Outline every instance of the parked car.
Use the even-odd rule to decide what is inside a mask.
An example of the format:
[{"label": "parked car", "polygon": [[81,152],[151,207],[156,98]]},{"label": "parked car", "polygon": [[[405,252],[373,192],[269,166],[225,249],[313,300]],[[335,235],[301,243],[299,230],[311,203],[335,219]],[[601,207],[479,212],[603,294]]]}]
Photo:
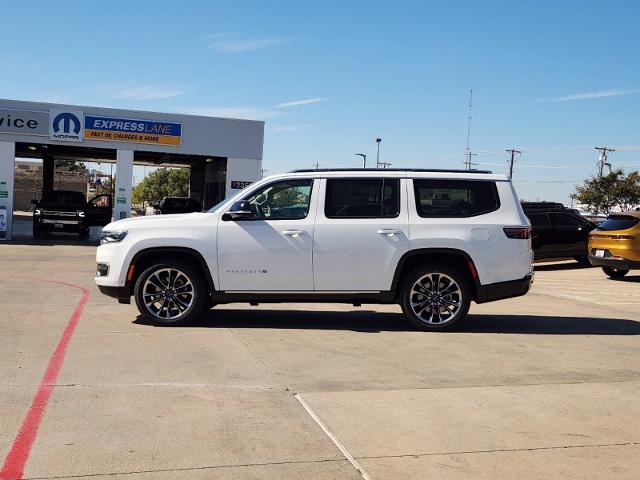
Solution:
[{"label": "parked car", "polygon": [[533,278],[530,226],[507,177],[479,171],[373,170],[302,170],[265,178],[204,213],[171,216],[171,220],[158,216],[122,220],[109,224],[102,232],[101,244],[97,250],[97,271],[95,280],[101,292],[128,304],[132,295],[143,318],[158,325],[174,325],[189,322],[198,316],[203,308],[222,303],[241,302],[327,302],[400,304],[408,320],[420,330],[443,330],[466,317],[471,301],[482,303],[526,294]]},{"label": "parked car", "polygon": [[535,260],[555,258],[572,258],[581,263],[588,264],[588,249],[589,233],[597,226],[593,222],[577,214],[573,210],[565,208],[561,203],[543,202],[522,202],[522,206],[531,223],[532,231],[532,243]]},{"label": "parked car", "polygon": [[589,237],[589,260],[592,265],[601,266],[605,274],[612,278],[623,278],[631,269],[640,269],[640,211],[632,211],[623,213],[609,215],[606,220],[595,229]]},{"label": "parked car", "polygon": [[90,226],[102,226],[108,224],[112,217],[112,202],[111,195],[99,195],[87,202],[84,194],[76,191],[57,190],[44,192],[40,201],[31,200],[35,206],[33,216],[33,238],[41,238],[43,234],[50,232],[78,233],[81,238],[88,238]]},{"label": "parked car", "polygon": [[156,212],[163,215],[170,214],[202,212],[203,207],[200,201],[194,198],[186,197],[165,197],[160,203]]}]

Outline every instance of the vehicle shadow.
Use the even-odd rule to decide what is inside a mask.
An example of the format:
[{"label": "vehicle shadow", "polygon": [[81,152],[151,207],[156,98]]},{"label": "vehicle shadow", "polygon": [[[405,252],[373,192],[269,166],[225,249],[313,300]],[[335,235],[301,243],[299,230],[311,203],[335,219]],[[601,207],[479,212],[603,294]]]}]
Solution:
[{"label": "vehicle shadow", "polygon": [[596,268],[589,264],[585,264],[577,262],[569,262],[565,263],[554,263],[534,264],[534,271],[549,271],[570,270],[574,270],[590,268]]},{"label": "vehicle shadow", "polygon": [[[272,309],[248,310],[225,309],[223,305],[205,312],[194,322],[179,328],[285,329],[306,330],[346,330],[367,333],[415,331],[405,320],[401,313],[389,313],[366,310],[349,312],[323,311],[279,310]],[[446,333],[476,333],[582,335],[640,335],[640,322],[626,319],[577,317],[558,317],[531,315],[494,315],[472,314],[466,321]],[[142,325],[150,325],[140,316],[133,322]]]},{"label": "vehicle shadow", "polygon": [[608,280],[623,283],[640,283],[640,275],[628,275],[624,277],[619,279],[613,278],[607,278]]}]

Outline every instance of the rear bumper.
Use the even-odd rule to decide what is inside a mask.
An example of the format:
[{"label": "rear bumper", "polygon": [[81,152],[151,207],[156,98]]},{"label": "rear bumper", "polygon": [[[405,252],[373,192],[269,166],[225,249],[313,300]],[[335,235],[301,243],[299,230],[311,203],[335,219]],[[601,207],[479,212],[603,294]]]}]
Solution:
[{"label": "rear bumper", "polygon": [[484,285],[478,285],[476,288],[476,303],[484,303],[509,298],[525,295],[529,290],[534,278],[534,273],[532,272],[521,279]]},{"label": "rear bumper", "polygon": [[101,293],[107,296],[118,299],[118,303],[129,304],[131,300],[131,295],[130,291],[129,286],[120,287],[106,286],[102,285],[98,285],[98,288]]},{"label": "rear bumper", "polygon": [[602,266],[613,267],[619,269],[624,269],[629,270],[640,269],[640,261],[635,261],[629,260],[623,257],[616,257],[612,256],[608,257],[596,257],[592,255],[589,255],[589,260],[592,265],[597,266]]}]

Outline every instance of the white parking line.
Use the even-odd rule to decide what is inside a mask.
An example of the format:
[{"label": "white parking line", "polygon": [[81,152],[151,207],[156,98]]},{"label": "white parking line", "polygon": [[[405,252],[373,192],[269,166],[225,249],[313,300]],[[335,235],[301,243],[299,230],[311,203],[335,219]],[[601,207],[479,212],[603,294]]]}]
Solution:
[{"label": "white parking line", "polygon": [[301,396],[300,394],[294,394],[295,397],[307,412],[342,453],[352,465],[360,474],[364,480],[371,480],[369,476],[364,469],[347,450],[346,448],[328,428],[316,414]]}]

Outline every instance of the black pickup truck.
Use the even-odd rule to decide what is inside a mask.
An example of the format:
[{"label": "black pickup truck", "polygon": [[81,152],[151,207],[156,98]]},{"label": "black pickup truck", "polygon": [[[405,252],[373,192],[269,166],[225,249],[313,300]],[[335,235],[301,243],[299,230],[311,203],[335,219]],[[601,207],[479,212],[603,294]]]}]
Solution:
[{"label": "black pickup truck", "polygon": [[81,238],[86,239],[89,235],[90,226],[103,226],[111,221],[112,213],[112,202],[111,195],[99,195],[87,202],[84,194],[76,191],[56,190],[44,192],[40,201],[35,200],[31,201],[35,206],[33,217],[33,238],[42,238],[43,234],[51,232],[77,233]]}]

